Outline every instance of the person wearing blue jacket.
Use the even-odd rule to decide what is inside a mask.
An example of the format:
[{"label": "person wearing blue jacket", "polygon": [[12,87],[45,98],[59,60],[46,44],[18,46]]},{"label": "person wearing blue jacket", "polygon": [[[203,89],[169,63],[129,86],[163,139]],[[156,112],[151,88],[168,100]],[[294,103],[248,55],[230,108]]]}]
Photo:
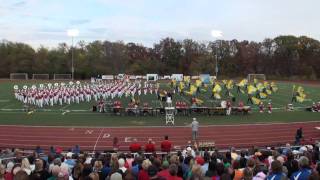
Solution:
[{"label": "person wearing blue jacket", "polygon": [[299,159],[299,164],[300,170],[296,172],[291,175],[290,180],[307,180],[311,174],[312,172],[312,171],[309,164],[309,159],[307,157],[303,156],[302,155]]},{"label": "person wearing blue jacket", "polygon": [[283,170],[281,162],[277,160],[274,160],[271,164],[271,173],[267,176],[267,180],[284,180],[286,179],[286,175],[281,171]]}]

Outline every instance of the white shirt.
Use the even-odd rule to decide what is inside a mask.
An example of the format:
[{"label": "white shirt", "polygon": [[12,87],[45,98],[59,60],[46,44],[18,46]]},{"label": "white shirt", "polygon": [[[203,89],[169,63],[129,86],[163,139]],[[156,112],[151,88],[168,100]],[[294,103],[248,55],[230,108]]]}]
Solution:
[{"label": "white shirt", "polygon": [[192,131],[198,131],[199,126],[199,122],[197,121],[193,121],[191,125],[192,129]]}]

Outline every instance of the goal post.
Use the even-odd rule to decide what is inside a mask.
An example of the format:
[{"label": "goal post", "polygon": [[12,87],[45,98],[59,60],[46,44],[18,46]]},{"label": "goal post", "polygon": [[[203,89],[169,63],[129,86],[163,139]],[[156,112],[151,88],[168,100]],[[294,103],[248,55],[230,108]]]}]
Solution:
[{"label": "goal post", "polygon": [[247,78],[248,82],[254,82],[254,79],[256,79],[260,81],[265,81],[266,79],[266,75],[264,74],[248,74]]},{"label": "goal post", "polygon": [[49,74],[33,74],[32,77],[33,80],[49,80]]},{"label": "goal post", "polygon": [[72,75],[70,74],[54,74],[53,79],[56,80],[72,80]]},{"label": "goal post", "polygon": [[26,73],[10,73],[10,80],[28,80],[28,74]]}]

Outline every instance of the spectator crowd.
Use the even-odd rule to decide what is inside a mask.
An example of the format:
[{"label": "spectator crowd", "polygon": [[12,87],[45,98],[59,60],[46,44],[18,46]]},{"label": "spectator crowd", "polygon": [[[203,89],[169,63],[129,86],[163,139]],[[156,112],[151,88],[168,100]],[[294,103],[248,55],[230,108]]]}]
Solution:
[{"label": "spectator crowd", "polygon": [[63,152],[61,148],[51,148],[46,153],[39,147],[27,156],[23,156],[21,151],[17,149],[13,150],[6,149],[1,152],[0,180],[105,180],[166,180],[200,180],[204,179],[221,180],[283,180],[287,179],[294,180],[319,180],[320,167],[319,158],[319,148],[318,144],[301,146],[296,150],[289,144],[282,148],[277,148],[259,149],[254,147],[246,150],[238,150],[231,148],[227,151],[222,152],[217,150],[213,151],[198,151],[196,147],[188,145],[180,151],[172,151],[171,143],[166,136],[161,147],[163,153],[156,153],[150,138],[143,149],[137,142],[133,142],[130,147],[131,152],[97,152],[92,154],[81,151],[79,145],[67,152]]}]

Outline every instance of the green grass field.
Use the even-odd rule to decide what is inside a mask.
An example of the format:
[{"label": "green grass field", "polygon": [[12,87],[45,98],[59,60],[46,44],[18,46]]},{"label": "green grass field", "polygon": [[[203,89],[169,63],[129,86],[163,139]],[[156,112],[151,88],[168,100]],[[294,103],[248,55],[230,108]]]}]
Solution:
[{"label": "green grass field", "polygon": [[[0,83],[0,124],[6,125],[9,124],[40,125],[75,126],[146,126],[157,125],[161,126],[165,124],[165,117],[160,115],[158,116],[123,116],[109,115],[101,113],[95,113],[91,112],[91,108],[96,102],[85,103],[66,105],[61,106],[47,107],[43,110],[37,110],[32,114],[28,115],[27,113],[20,110],[24,106],[14,98],[13,91],[13,86],[17,84],[21,86],[25,84],[37,84],[39,83],[27,81],[11,82],[4,81]],[[263,101],[267,102],[272,101],[274,113],[270,114],[265,113],[261,114],[257,112],[257,106],[253,105],[253,113],[248,115],[216,116],[201,116],[197,115],[201,124],[229,124],[252,123],[288,122],[307,121],[316,121],[320,120],[320,113],[305,112],[305,108],[311,105],[313,101],[320,101],[320,87],[304,84],[299,84],[304,88],[307,95],[306,101],[302,103],[294,103],[295,112],[285,112],[285,106],[291,102],[293,83],[276,82],[279,89],[280,90]],[[156,107],[160,105],[155,94],[152,95],[140,96],[140,102],[148,102],[151,106]],[[211,106],[215,101],[210,98],[211,94],[211,89],[208,92],[198,95],[198,98],[204,101],[204,106]],[[176,116],[176,125],[185,125],[191,122],[191,116]],[[190,104],[191,97],[183,95],[175,94],[172,101],[184,101]],[[235,95],[237,102],[240,100],[247,102],[247,96],[242,94],[237,95],[235,88],[232,93]],[[131,98],[120,98],[122,104],[126,107]],[[168,83],[160,83],[161,89],[169,89]],[[64,115],[61,114],[67,110],[71,112]],[[220,94],[224,95],[224,91]],[[223,99],[228,98],[223,96]]]}]

